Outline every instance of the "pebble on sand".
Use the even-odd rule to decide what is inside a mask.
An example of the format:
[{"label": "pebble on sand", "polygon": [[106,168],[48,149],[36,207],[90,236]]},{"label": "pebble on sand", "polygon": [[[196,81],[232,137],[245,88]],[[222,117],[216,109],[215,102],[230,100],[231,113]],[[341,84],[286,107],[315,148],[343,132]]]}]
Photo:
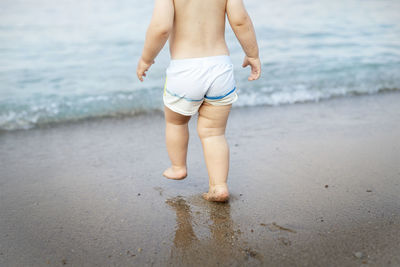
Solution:
[{"label": "pebble on sand", "polygon": [[359,258],[359,259],[363,257],[363,253],[361,252],[355,252],[354,255],[355,257]]}]

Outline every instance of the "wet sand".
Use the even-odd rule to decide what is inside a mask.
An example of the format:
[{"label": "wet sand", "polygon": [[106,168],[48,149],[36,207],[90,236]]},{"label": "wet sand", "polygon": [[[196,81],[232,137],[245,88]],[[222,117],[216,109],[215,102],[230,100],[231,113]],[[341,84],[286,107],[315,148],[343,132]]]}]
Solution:
[{"label": "wet sand", "polygon": [[220,266],[400,266],[400,93],[385,93],[380,95],[340,98],[327,101],[272,107],[239,108],[232,111],[226,135],[231,147],[231,165],[229,183],[232,197],[228,204],[208,203],[201,198],[201,193],[207,191],[208,181],[200,143],[195,132],[195,117],[191,122],[192,133],[189,146],[188,177],[182,181],[167,180],[160,175],[169,164],[164,142],[164,126],[162,114],[143,115],[134,118],[104,119],[0,134],[0,266]]}]

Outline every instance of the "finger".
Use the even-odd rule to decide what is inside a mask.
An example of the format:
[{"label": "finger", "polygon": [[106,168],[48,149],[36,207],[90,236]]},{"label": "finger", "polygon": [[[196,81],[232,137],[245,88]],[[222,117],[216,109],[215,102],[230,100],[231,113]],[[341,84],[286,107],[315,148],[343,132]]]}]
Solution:
[{"label": "finger", "polygon": [[260,70],[256,68],[253,68],[251,74],[248,79],[250,81],[257,80],[260,76]]},{"label": "finger", "polygon": [[257,68],[256,75],[256,79],[259,79],[261,75],[261,68],[259,65]]},{"label": "finger", "polygon": [[249,61],[248,60],[244,60],[243,64],[242,65],[243,69],[244,68],[248,66],[249,66]]},{"label": "finger", "polygon": [[252,77],[250,79],[251,81],[256,80],[258,79],[260,75],[258,74],[260,73],[253,73],[249,76]]},{"label": "finger", "polygon": [[140,81],[143,82],[142,74],[139,72],[137,72],[137,76]]},{"label": "finger", "polygon": [[253,74],[252,72],[251,78],[252,76],[252,80],[257,80],[259,77],[259,73],[258,72],[254,72]]}]

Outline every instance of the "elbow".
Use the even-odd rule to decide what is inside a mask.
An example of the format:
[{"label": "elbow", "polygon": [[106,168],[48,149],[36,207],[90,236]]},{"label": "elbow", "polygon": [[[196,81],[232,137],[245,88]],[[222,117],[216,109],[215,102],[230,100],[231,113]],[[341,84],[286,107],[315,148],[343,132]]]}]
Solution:
[{"label": "elbow", "polygon": [[159,30],[159,35],[163,37],[169,37],[170,33],[171,33],[171,29],[164,29],[160,31]]},{"label": "elbow", "polygon": [[172,30],[172,27],[165,25],[154,25],[152,31],[155,35],[162,37],[169,37],[170,34]]},{"label": "elbow", "polygon": [[244,26],[246,26],[250,23],[250,19],[247,15],[245,16],[241,16],[241,17],[236,19],[231,22],[232,29],[233,28],[240,28]]},{"label": "elbow", "polygon": [[160,36],[167,37],[170,35],[172,28],[168,27],[159,27],[157,30],[157,34]]}]

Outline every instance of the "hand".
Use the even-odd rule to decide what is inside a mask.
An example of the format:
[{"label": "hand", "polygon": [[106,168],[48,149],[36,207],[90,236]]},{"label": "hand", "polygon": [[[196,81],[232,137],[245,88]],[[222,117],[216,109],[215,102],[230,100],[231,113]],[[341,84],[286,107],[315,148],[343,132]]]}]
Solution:
[{"label": "hand", "polygon": [[137,76],[140,81],[143,82],[143,77],[146,77],[146,73],[152,64],[154,64],[154,60],[150,63],[144,61],[143,58],[140,58],[137,67]]},{"label": "hand", "polygon": [[248,78],[249,81],[257,80],[260,76],[261,72],[261,63],[259,58],[252,58],[245,56],[242,66],[244,68],[250,65],[251,69],[251,73],[249,77]]}]

